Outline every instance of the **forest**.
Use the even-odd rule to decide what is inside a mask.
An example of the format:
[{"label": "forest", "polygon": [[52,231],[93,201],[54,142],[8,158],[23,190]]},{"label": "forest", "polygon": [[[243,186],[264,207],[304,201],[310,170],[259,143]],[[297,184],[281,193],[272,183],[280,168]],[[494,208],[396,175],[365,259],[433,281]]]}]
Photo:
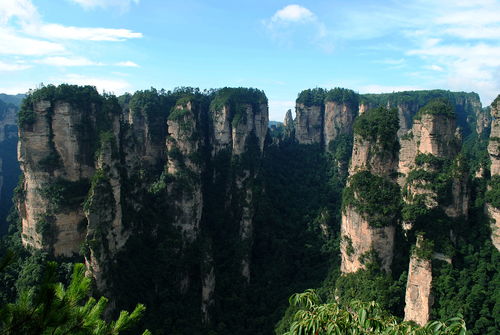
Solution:
[{"label": "forest", "polygon": [[[491,155],[496,116],[491,110],[500,107],[500,95],[491,107],[474,109],[470,101],[478,101],[477,94],[439,90],[362,95],[348,89],[309,89],[298,93],[295,123],[284,126],[281,122],[268,128],[267,98],[262,90],[245,88],[200,89],[183,87],[170,91],[151,89],[119,96],[98,93],[94,86],[48,85],[28,94],[19,107],[17,119],[22,152],[20,180],[12,195],[14,206],[2,198],[2,212],[9,206],[8,229],[0,243],[0,327],[5,334],[352,334],[496,334],[500,328],[500,255],[492,240],[491,212],[500,209],[500,178]],[[375,248],[359,256],[360,270],[343,272],[342,262],[359,254],[355,237],[341,234],[349,213],[356,213],[370,230],[394,228],[393,253],[389,272],[384,269],[382,256]],[[405,296],[413,258],[431,267],[433,301],[427,326],[405,321]],[[77,148],[70,160],[61,148],[59,123],[64,107],[69,105],[71,138]],[[74,233],[78,241],[67,253],[61,243],[61,223],[65,215],[79,219]],[[326,144],[327,122],[350,122],[334,113],[353,113],[354,124],[345,124],[332,141]],[[45,205],[32,230],[27,230],[30,199]],[[37,134],[47,139],[43,158],[38,159],[29,139]],[[321,132],[316,143],[301,144],[300,127]],[[0,154],[5,164],[16,156],[2,143]],[[485,130],[478,126],[482,117],[491,120]],[[41,181],[34,192],[29,184],[34,179]],[[42,102],[48,100],[50,107],[42,110]],[[434,133],[424,133],[431,122]],[[19,174],[13,167],[3,173]],[[402,160],[413,151],[410,162]],[[369,106],[362,114],[359,105]]]}]

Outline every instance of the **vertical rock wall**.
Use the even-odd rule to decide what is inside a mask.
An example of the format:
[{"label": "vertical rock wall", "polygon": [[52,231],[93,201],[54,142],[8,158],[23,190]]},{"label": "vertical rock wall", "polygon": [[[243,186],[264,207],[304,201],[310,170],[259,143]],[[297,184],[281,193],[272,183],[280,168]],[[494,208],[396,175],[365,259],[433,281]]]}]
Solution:
[{"label": "vertical rock wall", "polygon": [[[491,162],[490,169],[492,179],[500,177],[500,94],[491,105],[491,113],[492,119],[491,126],[491,130],[488,147],[489,158]],[[500,209],[490,204],[486,204],[486,210],[491,219],[491,229],[492,231],[491,238],[494,245],[500,252]],[[493,182],[490,188],[495,187],[498,183]]]},{"label": "vertical rock wall", "polygon": [[406,289],[405,300],[404,321],[413,321],[422,326],[429,322],[431,307],[433,303],[432,288],[432,265],[430,257],[426,258],[421,255],[424,242],[423,238],[420,235],[417,240],[416,247],[410,259]]},{"label": "vertical rock wall", "polygon": [[169,185],[168,191],[174,202],[174,225],[180,228],[185,241],[191,243],[198,237],[203,204],[201,185],[201,147],[203,138],[200,123],[200,119],[201,107],[194,102],[189,101],[184,104],[176,105],[167,122],[168,134],[166,141],[167,155],[168,157],[166,171],[174,177],[174,182]]},{"label": "vertical rock wall", "polygon": [[[398,197],[399,190],[393,179],[398,163],[397,117],[394,111],[388,111],[382,107],[365,112],[357,122],[359,131],[355,131],[353,148],[347,188],[345,192],[351,196],[344,196],[341,227],[341,273],[352,273],[364,268],[367,262],[373,261],[373,255],[380,260],[382,269],[389,273],[392,265],[395,230],[393,219],[397,213],[386,213],[382,215],[385,223],[379,224],[380,214],[371,213],[374,210],[378,211],[384,206],[390,206],[386,203],[376,204],[378,195],[374,193],[391,193],[387,188],[393,189],[396,194],[390,194],[391,197]],[[378,120],[387,119],[388,124],[383,126],[391,130],[384,134]],[[381,189],[369,190],[361,185],[375,183],[379,186],[372,186]],[[372,134],[370,129],[379,129]],[[360,194],[364,192],[368,194]]]},{"label": "vertical rock wall", "polygon": [[296,108],[295,131],[295,137],[298,143],[303,144],[308,144],[321,143],[323,135],[324,121],[324,106],[322,105],[307,106],[297,102]]},{"label": "vertical rock wall", "polygon": [[58,203],[56,190],[51,190],[51,186],[55,181],[60,181],[62,185],[70,185],[92,177],[94,170],[92,153],[90,149],[95,143],[95,139],[88,138],[83,131],[85,125],[94,122],[95,105],[89,105],[88,115],[76,106],[71,105],[67,102],[55,100],[42,100],[33,102],[31,111],[34,115],[34,120],[20,128],[19,137],[18,157],[24,177],[24,184],[23,188],[24,200],[18,206],[22,221],[22,238],[23,244],[34,248],[52,250],[55,255],[71,256],[79,252],[80,245],[84,239],[85,216],[81,207],[68,206]]}]

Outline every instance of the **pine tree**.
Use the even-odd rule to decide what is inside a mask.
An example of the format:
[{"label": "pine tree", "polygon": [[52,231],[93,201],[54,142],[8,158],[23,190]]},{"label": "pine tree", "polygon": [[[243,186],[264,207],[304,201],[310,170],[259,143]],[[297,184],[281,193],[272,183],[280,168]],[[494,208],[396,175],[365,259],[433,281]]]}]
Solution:
[{"label": "pine tree", "polygon": [[[75,264],[70,284],[66,287],[61,283],[56,283],[57,263],[49,262],[46,268],[44,277],[40,285],[20,292],[16,302],[0,307],[0,334],[5,335],[37,335],[64,335],[68,334],[87,335],[117,335],[133,326],[141,317],[146,309],[144,305],[138,304],[132,312],[122,311],[116,321],[107,322],[102,319],[108,299],[102,296],[97,300],[89,295],[91,280],[85,276],[85,268],[83,264]],[[0,265],[0,272],[9,259],[4,258]],[[152,335],[147,329],[142,335]]]}]

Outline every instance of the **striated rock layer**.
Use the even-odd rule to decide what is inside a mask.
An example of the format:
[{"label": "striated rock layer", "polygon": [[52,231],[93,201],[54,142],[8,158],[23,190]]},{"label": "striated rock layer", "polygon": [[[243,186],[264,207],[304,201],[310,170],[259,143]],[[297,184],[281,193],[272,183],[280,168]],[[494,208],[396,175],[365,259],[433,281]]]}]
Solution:
[{"label": "striated rock layer", "polygon": [[68,184],[90,179],[94,173],[93,154],[89,148],[93,145],[92,140],[82,130],[82,124],[95,122],[95,105],[88,106],[89,115],[79,108],[63,101],[40,100],[32,103],[32,112],[35,118],[30,123],[21,125],[19,136],[18,157],[24,177],[24,201],[18,203],[19,212],[22,220],[22,241],[24,245],[40,249],[51,250],[55,255],[68,256],[78,253],[85,236],[81,223],[86,219],[81,207],[66,206],[59,204],[55,194],[55,190],[51,190],[51,184],[58,181]]},{"label": "striated rock layer", "polygon": [[[177,264],[176,278],[166,286],[178,287],[180,296],[198,294],[202,321],[209,324],[214,302],[219,262],[224,262],[220,255],[228,242],[219,237],[220,232],[231,231],[230,237],[244,252],[233,250],[240,255],[238,272],[244,286],[250,282],[253,227],[255,182],[259,173],[268,123],[267,100],[263,92],[257,90],[224,88],[211,95],[188,89],[174,92],[139,91],[121,107],[114,96],[100,96],[93,88],[62,85],[45,87],[29,96],[22,113],[19,147],[19,159],[24,177],[22,192],[17,204],[22,221],[22,241],[25,246],[45,250],[56,256],[83,256],[87,265],[87,274],[95,279],[97,289],[113,297],[113,286],[128,278],[115,270],[118,263],[127,261],[127,255],[137,255],[141,241],[150,241],[148,247],[158,248],[163,256],[166,250],[179,259],[168,259],[169,264]],[[192,259],[195,255],[199,261],[197,270],[193,268]],[[192,257],[189,266],[183,264],[184,257]],[[140,242],[136,239],[129,244],[129,239],[141,235]],[[224,213],[213,217],[213,212]]]},{"label": "striated rock layer", "polygon": [[[346,194],[352,193],[352,197],[344,197],[343,204],[341,227],[341,255],[342,261],[340,270],[344,273],[351,273],[365,268],[368,262],[380,260],[382,269],[390,273],[392,263],[395,231],[394,220],[396,213],[380,213],[381,208],[390,204],[378,202],[383,199],[373,199],[376,195],[371,192],[388,193],[392,196],[397,198],[399,194],[390,194],[395,191],[400,192],[393,178],[397,168],[398,158],[398,143],[396,134],[397,128],[397,117],[394,112],[380,108],[364,112],[357,122],[358,128],[355,132],[353,148]],[[384,119],[389,116],[388,123],[389,132],[383,135],[377,120]],[[370,190],[362,186],[376,181],[378,186],[369,185],[367,186],[381,189]],[[370,129],[380,129],[374,133],[370,133]],[[372,181],[365,181],[368,177]],[[389,187],[392,191],[387,191]]]},{"label": "striated rock layer", "polygon": [[[492,119],[491,124],[491,130],[488,147],[489,158],[491,162],[490,169],[493,182],[488,189],[498,187],[498,182],[495,181],[500,175],[500,94],[491,105],[491,115]],[[496,248],[500,251],[500,209],[491,204],[487,204],[485,208],[491,220],[491,239]]]},{"label": "striated rock layer", "polygon": [[[395,227],[391,226],[376,228],[370,226],[367,220],[360,215],[354,208],[348,207],[344,212],[342,216],[341,234],[342,238],[341,251],[341,273],[352,273],[364,268],[366,264],[362,256],[367,256],[371,251],[375,251],[381,262],[381,267],[385,272],[390,272],[390,267],[392,262],[393,254],[395,231]],[[370,262],[370,259],[365,260]]]},{"label": "striated rock layer", "polygon": [[[429,322],[431,307],[433,303],[432,288],[432,265],[430,257],[428,258],[423,258],[417,254],[419,252],[414,252],[410,259],[405,298],[404,321],[413,321],[422,326]],[[417,249],[422,247],[423,240],[419,238],[416,245]]]}]

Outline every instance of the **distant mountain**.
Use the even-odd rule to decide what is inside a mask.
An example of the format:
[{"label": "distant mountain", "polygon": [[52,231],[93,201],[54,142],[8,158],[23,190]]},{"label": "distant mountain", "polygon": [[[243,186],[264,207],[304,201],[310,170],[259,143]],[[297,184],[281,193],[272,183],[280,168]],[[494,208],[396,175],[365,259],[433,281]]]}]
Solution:
[{"label": "distant mountain", "polygon": [[276,126],[276,127],[283,126],[283,122],[277,121],[269,121],[268,125],[269,127]]},{"label": "distant mountain", "polygon": [[21,94],[15,95],[0,94],[0,235],[6,232],[7,226],[5,220],[12,206],[12,200],[13,190],[17,184],[18,177],[20,173],[19,166],[17,159],[17,143],[18,139],[17,132],[17,113],[21,102],[25,95]]},{"label": "distant mountain", "polygon": [[15,106],[19,107],[21,103],[25,96],[25,94],[7,95],[9,94],[0,93],[0,100],[8,104],[10,103],[15,105]]}]

